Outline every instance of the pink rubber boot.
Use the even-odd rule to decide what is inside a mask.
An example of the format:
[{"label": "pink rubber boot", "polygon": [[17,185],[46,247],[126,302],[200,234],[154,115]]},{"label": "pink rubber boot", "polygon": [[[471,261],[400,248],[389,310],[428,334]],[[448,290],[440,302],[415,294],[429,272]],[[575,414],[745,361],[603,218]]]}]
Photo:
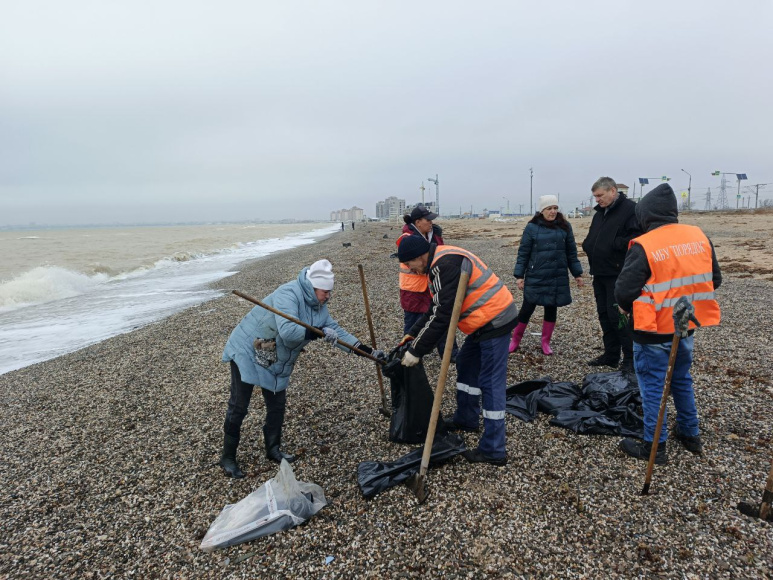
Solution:
[{"label": "pink rubber boot", "polygon": [[550,347],[550,342],[555,326],[556,322],[551,322],[543,321],[541,342],[542,350],[545,355],[551,355],[554,353]]},{"label": "pink rubber boot", "polygon": [[509,347],[509,353],[515,352],[519,347],[522,338],[527,327],[526,323],[519,322],[515,328],[513,332],[512,338]]}]

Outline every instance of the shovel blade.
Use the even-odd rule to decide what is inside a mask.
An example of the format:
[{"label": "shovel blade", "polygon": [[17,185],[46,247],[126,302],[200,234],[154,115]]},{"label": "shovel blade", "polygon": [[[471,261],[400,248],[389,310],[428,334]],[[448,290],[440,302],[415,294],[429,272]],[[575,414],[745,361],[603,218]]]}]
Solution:
[{"label": "shovel blade", "polygon": [[650,484],[648,481],[647,483],[645,483],[640,495],[644,496],[649,494]]},{"label": "shovel blade", "polygon": [[416,473],[408,478],[405,482],[405,485],[413,492],[417,499],[419,504],[423,503],[429,495],[426,486],[426,476],[419,473]]},{"label": "shovel blade", "polygon": [[377,410],[384,416],[388,418],[391,418],[391,411],[390,411],[383,407],[381,407]]}]

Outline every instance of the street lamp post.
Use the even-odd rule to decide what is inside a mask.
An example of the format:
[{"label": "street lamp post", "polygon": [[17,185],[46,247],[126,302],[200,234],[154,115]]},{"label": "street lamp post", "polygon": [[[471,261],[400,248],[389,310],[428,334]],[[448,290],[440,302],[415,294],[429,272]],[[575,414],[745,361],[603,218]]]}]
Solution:
[{"label": "street lamp post", "polygon": [[439,180],[438,175],[437,173],[434,179],[430,177],[428,181],[435,184],[436,188],[436,204],[435,211],[438,215],[439,216],[440,215],[439,196]]},{"label": "street lamp post", "polygon": [[687,172],[683,169],[680,170],[685,173],[689,176],[688,187],[688,200],[687,204],[688,210],[689,212],[691,209],[691,174]]},{"label": "street lamp post", "polygon": [[503,196],[502,198],[507,201],[507,212],[509,215],[510,210],[509,209],[509,200],[508,198]]},{"label": "street lamp post", "polygon": [[530,168],[530,214],[533,214],[533,168]]}]

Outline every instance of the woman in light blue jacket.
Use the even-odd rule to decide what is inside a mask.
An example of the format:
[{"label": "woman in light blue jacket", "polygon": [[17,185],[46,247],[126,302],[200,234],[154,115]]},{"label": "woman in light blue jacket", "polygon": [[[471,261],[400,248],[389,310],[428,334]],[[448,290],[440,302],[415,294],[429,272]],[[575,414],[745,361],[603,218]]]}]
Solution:
[{"label": "woman in light blue jacket", "polygon": [[[286,404],[286,388],[297,358],[304,346],[320,335],[256,305],[232,332],[225,346],[222,360],[231,364],[231,390],[224,425],[224,447],[219,464],[228,476],[236,478],[245,477],[235,460],[241,425],[246,415],[254,386],[259,386],[266,405],[266,418],[263,428],[266,457],[279,463],[282,459],[292,462],[296,457],[279,451]],[[329,314],[327,304],[333,287],[334,277],[329,260],[320,260],[301,271],[297,279],[282,285],[262,301],[268,305],[307,324],[323,331],[327,342],[335,345],[339,339],[377,357],[384,357],[383,352],[373,350],[340,327]],[[338,345],[342,350],[349,351],[345,347]]]}]

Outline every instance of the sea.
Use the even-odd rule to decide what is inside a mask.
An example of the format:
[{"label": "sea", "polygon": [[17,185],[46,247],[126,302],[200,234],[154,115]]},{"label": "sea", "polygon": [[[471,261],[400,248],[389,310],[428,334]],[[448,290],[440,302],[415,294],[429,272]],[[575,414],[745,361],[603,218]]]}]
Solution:
[{"label": "sea", "polygon": [[208,287],[214,282],[236,273],[243,262],[314,242],[340,230],[340,224],[319,223],[265,224],[228,224],[91,227],[0,230],[0,374],[53,358],[141,327],[220,296],[224,292]]}]

